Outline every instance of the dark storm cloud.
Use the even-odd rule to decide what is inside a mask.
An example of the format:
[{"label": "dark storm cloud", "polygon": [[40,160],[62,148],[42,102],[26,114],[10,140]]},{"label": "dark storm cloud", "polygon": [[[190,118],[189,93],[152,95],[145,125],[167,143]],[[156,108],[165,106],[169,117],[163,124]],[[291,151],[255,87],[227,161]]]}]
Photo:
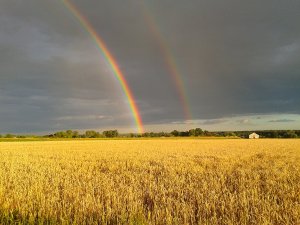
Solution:
[{"label": "dark storm cloud", "polygon": [[[166,33],[173,41],[178,57],[178,61],[182,69],[190,89],[191,102],[200,104],[193,104],[193,112],[200,117],[217,117],[231,115],[240,115],[246,113],[294,112],[299,113],[299,87],[300,78],[299,74],[300,38],[298,25],[299,17],[299,2],[293,1],[284,2],[280,1],[198,1],[197,7],[193,4],[189,4],[180,12],[186,15],[186,19],[175,17],[176,10],[172,10],[173,16],[170,16],[173,26],[165,26]],[[162,11],[159,15],[163,19]]]},{"label": "dark storm cloud", "polygon": [[[135,0],[109,0],[93,1],[74,0],[73,2],[90,21],[94,28],[102,37],[117,60],[131,87],[146,124],[172,123],[173,120],[183,124],[215,125],[227,123],[230,117],[247,115],[280,114],[300,114],[300,27],[300,2],[295,0],[280,1],[268,0],[261,1],[215,0],[192,0],[188,1],[168,0],[139,1]],[[34,132],[72,128],[79,129],[121,126],[132,126],[132,118],[123,94],[110,69],[104,61],[92,40],[83,28],[60,1],[16,0],[3,0],[0,4],[0,132]],[[144,13],[148,13],[155,21],[176,61],[184,82],[194,121],[184,121],[183,111],[176,90],[166,67],[165,60],[161,54],[160,44],[145,21]],[[246,119],[237,119],[236,123],[247,125]]]}]

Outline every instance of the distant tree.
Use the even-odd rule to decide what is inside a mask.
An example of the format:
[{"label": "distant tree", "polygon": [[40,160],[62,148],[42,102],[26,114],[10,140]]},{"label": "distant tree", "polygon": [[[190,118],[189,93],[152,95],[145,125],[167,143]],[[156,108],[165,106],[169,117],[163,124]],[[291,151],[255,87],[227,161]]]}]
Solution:
[{"label": "distant tree", "polygon": [[156,137],[156,134],[154,132],[150,132],[150,137]]},{"label": "distant tree", "polygon": [[167,137],[171,137],[171,134],[167,132],[165,132],[164,136]]},{"label": "distant tree", "polygon": [[73,131],[72,130],[68,130],[64,133],[66,133],[66,138],[72,138],[73,134]]},{"label": "distant tree", "polygon": [[190,129],[189,132],[189,136],[196,136],[196,134],[195,129]]},{"label": "distant tree", "polygon": [[133,138],[137,136],[133,133],[129,133],[129,137]]},{"label": "distant tree", "polygon": [[188,131],[189,135],[187,136],[202,136],[203,134],[203,130],[201,128],[197,128],[195,129],[191,129]]},{"label": "distant tree", "polygon": [[150,133],[149,132],[145,132],[143,135],[143,137],[150,137]]},{"label": "distant tree", "polygon": [[202,136],[203,134],[203,130],[200,128],[196,128],[195,131],[195,136]]},{"label": "distant tree", "polygon": [[179,132],[177,130],[173,130],[171,133],[171,135],[173,135],[175,137],[179,136]]},{"label": "distant tree", "polygon": [[189,132],[187,131],[181,131],[180,133],[179,131],[179,136],[184,137],[188,137],[189,136]]},{"label": "distant tree", "polygon": [[54,138],[55,137],[54,134],[50,134],[42,136],[44,138]]},{"label": "distant tree", "polygon": [[26,138],[26,136],[24,135],[18,135],[17,138]]},{"label": "distant tree", "polygon": [[72,138],[79,138],[80,136],[78,131],[73,131],[72,134]]},{"label": "distant tree", "polygon": [[279,136],[278,132],[276,131],[274,131],[270,133],[270,137],[273,138],[278,138]]},{"label": "distant tree", "polygon": [[165,137],[165,135],[166,137],[165,132],[160,132],[156,135],[159,137]]},{"label": "distant tree", "polygon": [[229,134],[228,132],[226,136],[231,137],[233,137],[238,136],[233,132],[229,132]]},{"label": "distant tree", "polygon": [[211,133],[209,131],[205,130],[204,130],[203,134],[205,135],[203,136],[211,136]]},{"label": "distant tree", "polygon": [[66,138],[67,136],[66,132],[62,131],[58,131],[60,132],[56,132],[54,135],[54,137],[59,138]]},{"label": "distant tree", "polygon": [[79,138],[86,138],[85,132],[84,134],[79,134]]},{"label": "distant tree", "polygon": [[17,136],[12,134],[11,134],[7,134],[6,133],[5,138],[13,138]]},{"label": "distant tree", "polygon": [[0,133],[0,138],[2,138],[3,137]]},{"label": "distant tree", "polygon": [[93,130],[89,130],[85,132],[86,139],[87,138],[97,138],[101,137],[100,133]]},{"label": "distant tree", "polygon": [[291,131],[286,131],[283,136],[285,138],[297,138],[297,133],[296,135],[295,131],[289,130]]},{"label": "distant tree", "polygon": [[106,130],[108,131],[103,131],[103,134],[104,136],[109,138],[118,137],[119,134],[117,130]]}]

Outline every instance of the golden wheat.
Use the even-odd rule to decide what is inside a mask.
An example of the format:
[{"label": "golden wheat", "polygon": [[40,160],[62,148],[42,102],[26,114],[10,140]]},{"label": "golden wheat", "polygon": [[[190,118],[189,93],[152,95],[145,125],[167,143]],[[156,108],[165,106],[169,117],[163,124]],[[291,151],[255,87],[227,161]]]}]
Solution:
[{"label": "golden wheat", "polygon": [[18,223],[24,224],[198,224],[300,224],[300,140],[238,140],[152,139],[146,140],[61,141],[53,142],[36,142],[0,143],[0,224]]}]

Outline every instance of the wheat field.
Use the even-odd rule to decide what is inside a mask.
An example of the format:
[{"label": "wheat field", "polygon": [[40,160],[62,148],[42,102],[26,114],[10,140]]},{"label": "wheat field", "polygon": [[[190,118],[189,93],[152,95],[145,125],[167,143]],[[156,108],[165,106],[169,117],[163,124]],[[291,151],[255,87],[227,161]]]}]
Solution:
[{"label": "wheat field", "polygon": [[254,224],[300,224],[300,140],[212,140],[190,139],[151,139],[147,140],[121,140],[65,141],[0,143],[0,224]]}]

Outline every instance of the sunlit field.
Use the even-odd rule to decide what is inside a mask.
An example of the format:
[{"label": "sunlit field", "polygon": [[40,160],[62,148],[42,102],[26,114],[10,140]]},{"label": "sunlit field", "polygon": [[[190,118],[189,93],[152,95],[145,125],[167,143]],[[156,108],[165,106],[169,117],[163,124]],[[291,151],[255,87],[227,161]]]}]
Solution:
[{"label": "sunlit field", "polygon": [[186,139],[151,139],[145,140],[60,141],[42,142],[0,142],[0,224],[18,223],[25,224],[188,224],[300,224],[300,140],[208,140]]}]

